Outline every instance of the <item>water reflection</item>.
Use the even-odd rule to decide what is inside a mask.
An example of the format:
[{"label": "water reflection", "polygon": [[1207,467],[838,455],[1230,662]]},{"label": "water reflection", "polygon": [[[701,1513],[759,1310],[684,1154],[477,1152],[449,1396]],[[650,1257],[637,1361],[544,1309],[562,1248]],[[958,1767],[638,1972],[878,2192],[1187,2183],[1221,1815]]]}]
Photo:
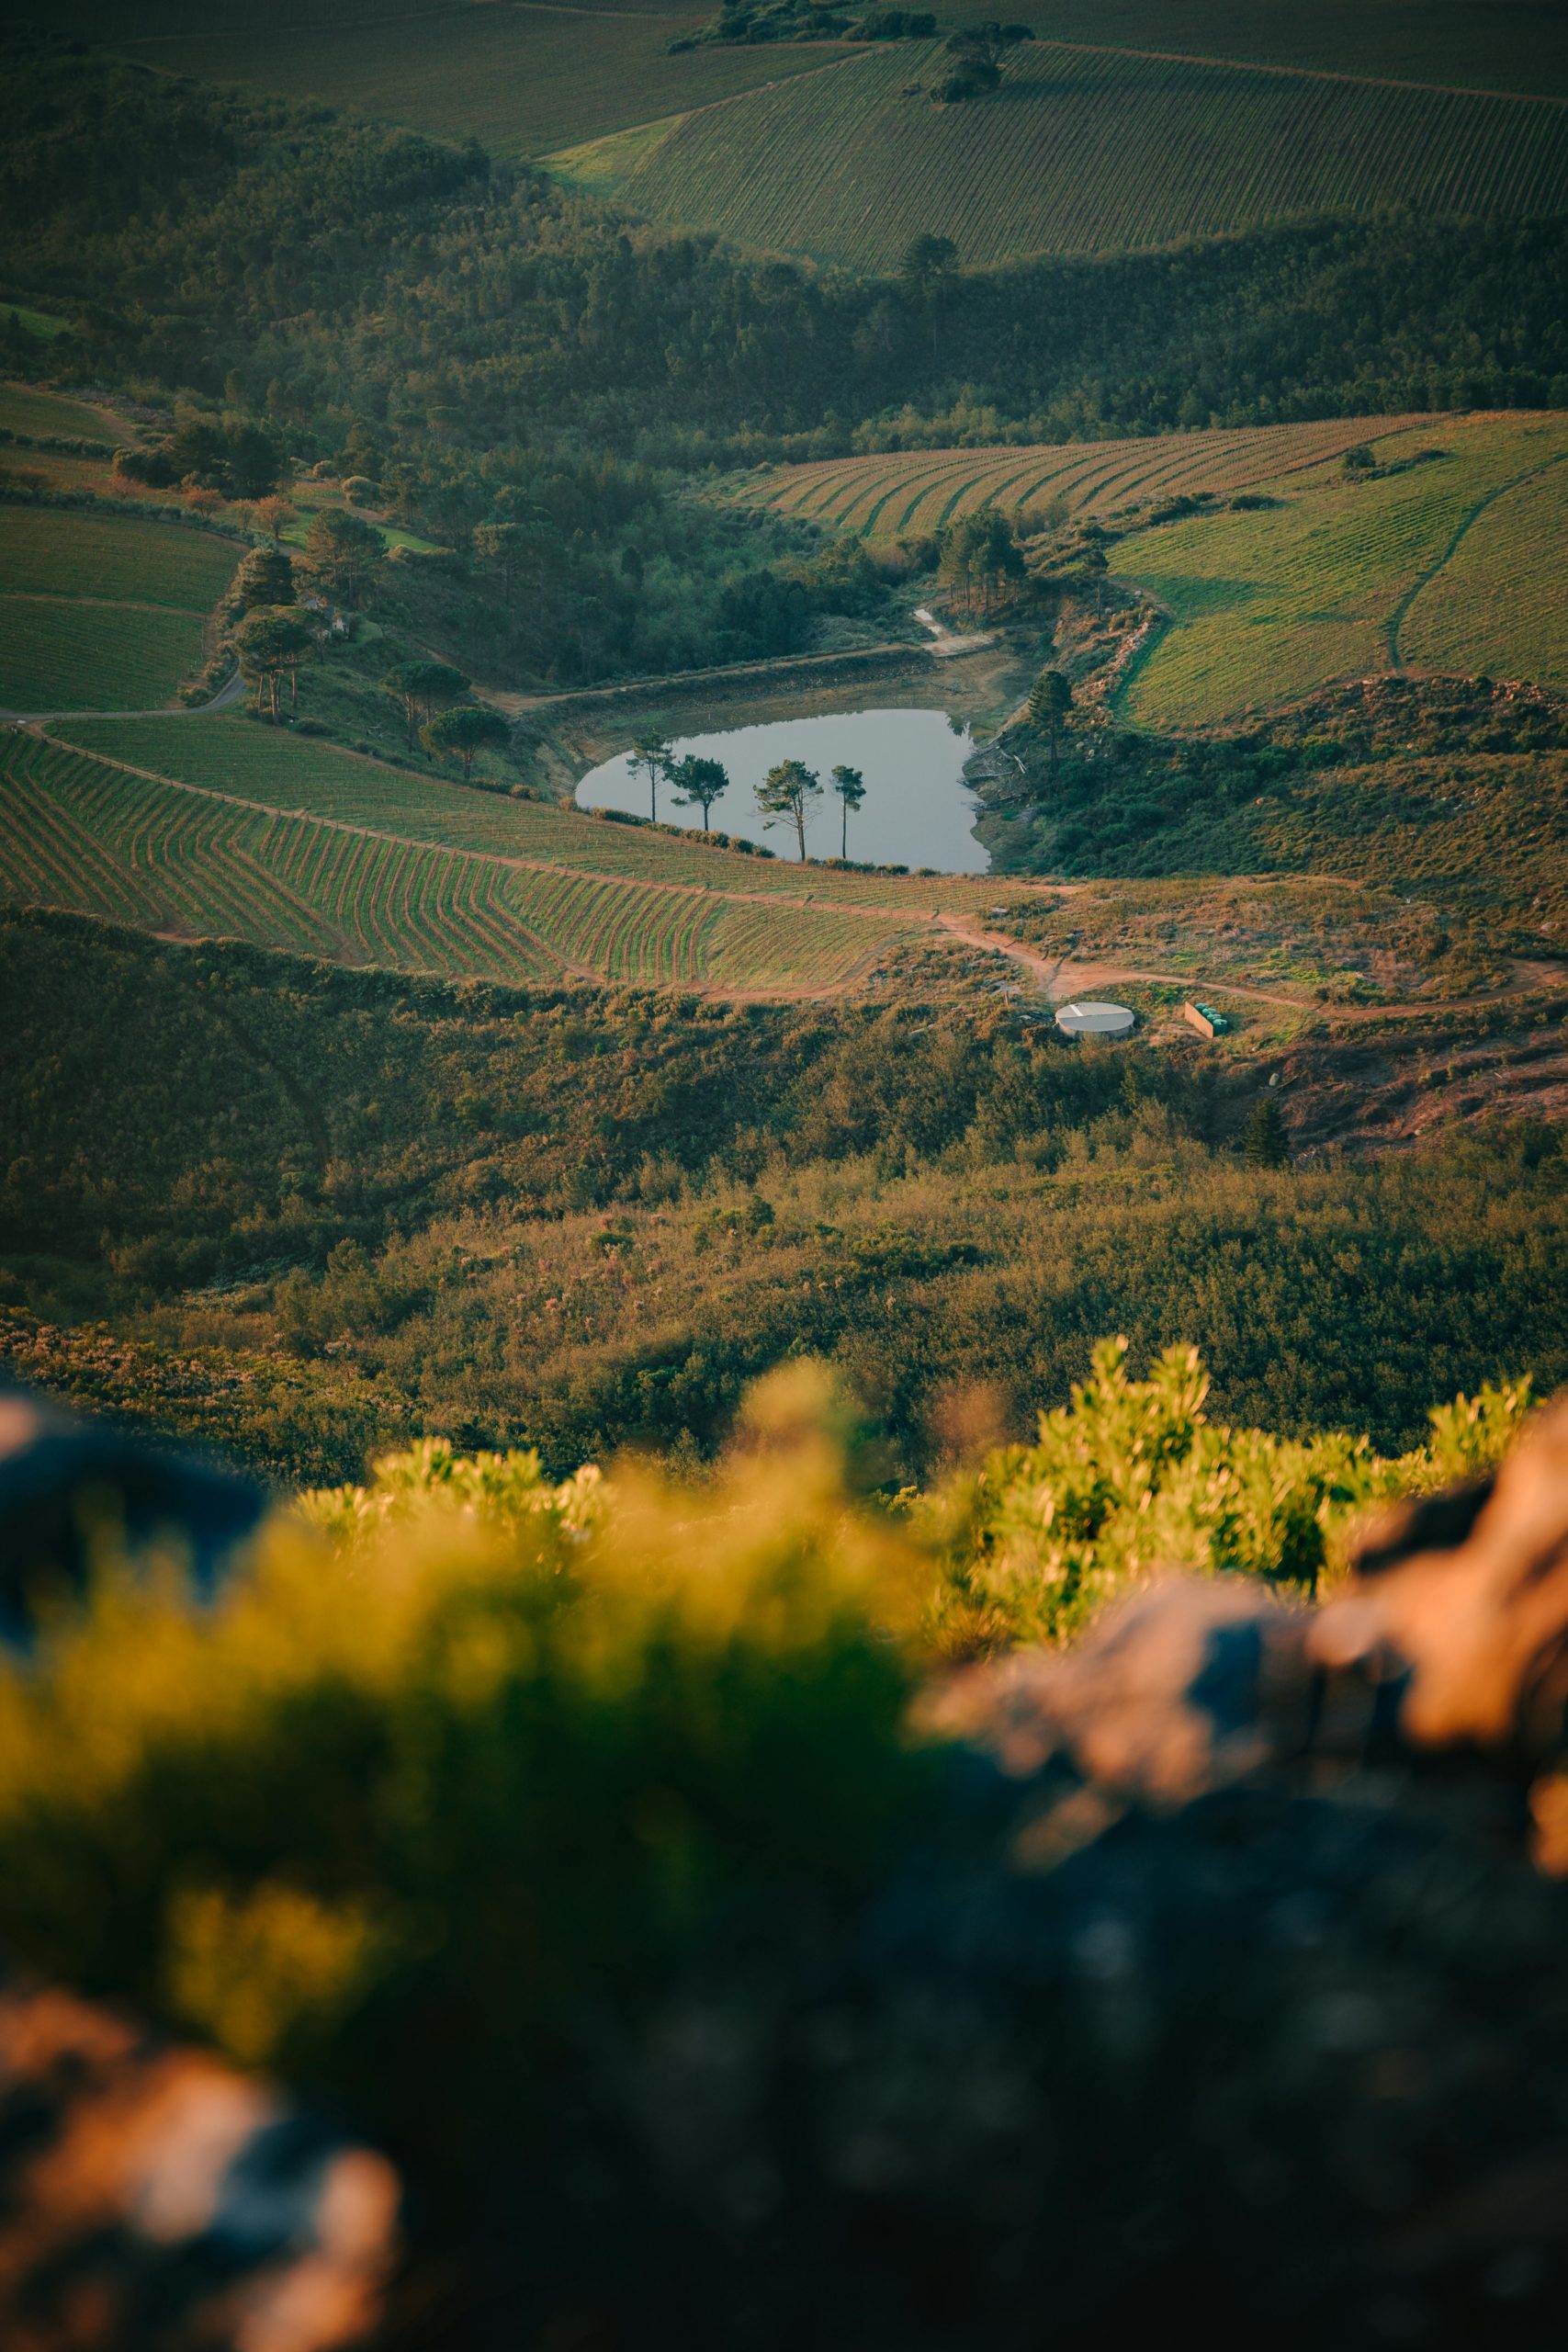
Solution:
[{"label": "water reflection", "polygon": [[[965,874],[986,871],[989,855],[971,831],[981,804],[962,782],[963,766],[974,748],[966,729],[938,710],[876,709],[779,721],[675,739],[671,756],[718,760],[728,774],[728,788],[712,804],[711,827],[765,843],[783,858],[798,854],[795,831],[788,820],[767,824],[753,794],[771,768],[795,759],[816,773],[823,787],[822,798],[810,805],[807,821],[807,852],[815,858],[839,855],[844,840],[851,859]],[[593,769],[577,787],[577,804],[649,814],[649,783],[628,751]],[[837,764],[858,770],[866,786],[863,800],[848,813],[832,788],[832,770]],[[660,820],[700,828],[702,809],[677,806],[672,789],[660,783]]]}]

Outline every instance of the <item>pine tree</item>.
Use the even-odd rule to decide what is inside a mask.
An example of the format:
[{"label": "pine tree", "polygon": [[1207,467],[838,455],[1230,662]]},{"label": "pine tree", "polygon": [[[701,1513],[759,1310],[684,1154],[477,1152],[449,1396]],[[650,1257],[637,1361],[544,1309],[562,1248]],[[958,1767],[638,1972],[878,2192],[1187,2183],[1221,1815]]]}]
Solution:
[{"label": "pine tree", "polygon": [[1245,1159],[1249,1167],[1278,1168],[1287,1164],[1289,1157],[1287,1134],[1278,1102],[1273,1094],[1265,1094],[1256,1102],[1244,1131]]}]

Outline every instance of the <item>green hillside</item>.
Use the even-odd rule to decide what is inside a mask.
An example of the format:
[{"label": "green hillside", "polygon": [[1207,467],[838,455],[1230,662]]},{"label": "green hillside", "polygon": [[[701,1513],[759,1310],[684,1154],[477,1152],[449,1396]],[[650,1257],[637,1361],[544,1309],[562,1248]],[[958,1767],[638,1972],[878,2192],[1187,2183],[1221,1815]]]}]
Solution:
[{"label": "green hillside", "polygon": [[6,503],[0,514],[0,709],[142,707],[166,702],[181,680],[202,667],[207,617],[232,574],[240,550],[230,541],[182,526],[136,518]]},{"label": "green hillside", "polygon": [[719,989],[791,991],[835,987],[873,964],[907,926],[901,917],[858,906],[802,906],[798,895],[777,902],[695,882],[646,882],[557,865],[524,863],[343,820],[254,806],[118,768],[31,736],[12,736],[5,750],[0,825],[0,876],[9,903],[48,905],[186,937],[223,936],[409,971],[511,981],[575,977]]},{"label": "green hillside", "polygon": [[[627,145],[619,192],[628,205],[661,220],[717,230],[750,245],[804,253],[866,271],[890,272],[917,234],[943,235],[972,266],[1030,254],[1082,254],[1145,249],[1320,213],[1368,214],[1394,204],[1441,215],[1551,213],[1568,207],[1568,107],[1554,101],[1426,89],[1040,41],[1016,53],[995,96],[936,107],[927,89],[941,47],[897,42],[863,53],[829,73],[756,92],[723,109],[685,114],[651,149],[644,139]],[[600,186],[615,162],[601,144],[588,163]],[[570,153],[555,160],[569,177],[575,164]]]},{"label": "green hillside", "polygon": [[[81,750],[233,798],[473,853],[666,886],[710,888],[799,902],[803,879],[793,860],[754,857],[706,846],[686,835],[594,820],[579,810],[509,797],[399,769],[226,715],[192,725],[179,718],[85,718],[54,729]],[[812,899],[844,904],[969,910],[987,905],[997,893],[986,876],[897,876],[811,867]]]},{"label": "green hillside", "polygon": [[[106,451],[132,437],[125,429],[117,430],[104,412],[82,401],[18,383],[0,383],[0,432],[85,441],[104,447]],[[18,312],[23,319],[37,317],[37,313]],[[0,311],[11,307],[0,303]]]},{"label": "green hillside", "polygon": [[701,12],[646,15],[536,6],[486,5],[390,14],[367,25],[346,11],[330,10],[326,21],[294,24],[281,41],[265,10],[251,9],[214,28],[210,11],[200,23],[150,39],[128,30],[107,38],[134,59],[216,84],[237,83],[294,97],[317,99],[453,140],[477,138],[496,153],[525,157],[704,105],[820,67],[844,52],[832,43],[800,47],[705,47],[671,56],[671,39],[696,28]]},{"label": "green hillside", "polygon": [[1112,552],[1112,570],[1155,595],[1174,621],[1137,668],[1121,699],[1126,717],[1157,728],[1213,725],[1337,680],[1399,667],[1471,672],[1568,685],[1568,609],[1552,548],[1560,548],[1563,500],[1559,476],[1568,453],[1568,417],[1434,419],[1427,431],[1372,445],[1388,468],[1357,480],[1331,461],[1269,485],[1280,506],[1196,516],[1122,539]]}]

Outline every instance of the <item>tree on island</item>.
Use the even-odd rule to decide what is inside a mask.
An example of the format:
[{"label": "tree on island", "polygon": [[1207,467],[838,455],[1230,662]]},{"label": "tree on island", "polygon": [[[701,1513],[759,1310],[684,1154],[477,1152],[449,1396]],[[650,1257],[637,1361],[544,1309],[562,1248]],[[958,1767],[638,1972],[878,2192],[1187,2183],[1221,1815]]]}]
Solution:
[{"label": "tree on island", "polygon": [[648,778],[650,796],[650,820],[657,821],[657,789],[660,777],[670,774],[672,746],[669,739],[658,728],[649,728],[635,739],[629,759],[629,765],[634,775],[642,772]]},{"label": "tree on island", "polygon": [[858,810],[866,796],[866,787],[862,772],[846,764],[836,764],[831,771],[833,791],[840,799],[842,809],[840,856],[847,858],[847,820],[852,810]]},{"label": "tree on island", "polygon": [[1032,727],[1047,734],[1050,772],[1054,778],[1056,770],[1059,731],[1072,705],[1073,692],[1070,682],[1059,669],[1048,668],[1041,673],[1031,693],[1027,707],[1027,717]]},{"label": "tree on island", "polygon": [[713,803],[728,789],[730,780],[723,763],[714,758],[688,755],[667,769],[668,779],[676,789],[677,806],[701,808],[703,831],[710,830],[710,813]]},{"label": "tree on island", "polygon": [[472,761],[482,748],[502,749],[511,741],[507,722],[498,711],[474,705],[460,705],[439,712],[422,730],[422,740],[427,748],[438,755],[454,755],[461,761],[465,782],[471,780]]},{"label": "tree on island", "polygon": [[383,690],[402,705],[409,744],[412,744],[417,719],[428,724],[437,712],[458,703],[468,691],[470,679],[451,665],[436,660],[423,660],[401,664],[388,673],[382,680]]},{"label": "tree on island", "polygon": [[801,861],[806,861],[806,820],[810,803],[821,797],[823,788],[817,774],[796,759],[776,764],[755,788],[756,802],[767,820],[764,830],[769,830],[773,822],[788,821],[795,828]]}]

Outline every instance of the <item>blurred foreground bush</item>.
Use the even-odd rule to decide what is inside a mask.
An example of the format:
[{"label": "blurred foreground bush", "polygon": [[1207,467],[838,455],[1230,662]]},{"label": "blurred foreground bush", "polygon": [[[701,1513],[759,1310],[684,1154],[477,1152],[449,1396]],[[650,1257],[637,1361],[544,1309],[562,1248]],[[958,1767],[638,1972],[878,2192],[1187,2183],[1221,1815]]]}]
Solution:
[{"label": "blurred foreground bush", "polygon": [[1174,1351],[1140,1384],[1110,1342],[1069,1409],[1043,1417],[1039,1444],[1000,1452],[940,1495],[891,1507],[870,1491],[851,1415],[818,1372],[797,1365],[754,1390],[736,1447],[711,1483],[681,1486],[638,1464],[551,1484],[531,1453],[463,1459],[434,1440],[381,1464],[373,1486],[317,1492],[275,1517],[217,1604],[193,1609],[177,1561],[150,1577],[105,1560],[83,1613],[58,1611],[0,1693],[0,1937],[75,1988],[120,1996],[300,2086],[345,2095],[432,2178],[460,2184],[519,2141],[555,2054],[581,2033],[612,2040],[708,1933],[761,1904],[829,1916],[911,1852],[956,1836],[958,1774],[908,1730],[912,1695],[938,1658],[1068,1634],[1115,1592],[1168,1565],[1310,1588],[1364,1503],[1461,1474],[1501,1452],[1528,1399],[1495,1392],[1437,1416],[1430,1447],[1393,1464],[1339,1436],[1303,1445],[1207,1423],[1196,1356]]}]

